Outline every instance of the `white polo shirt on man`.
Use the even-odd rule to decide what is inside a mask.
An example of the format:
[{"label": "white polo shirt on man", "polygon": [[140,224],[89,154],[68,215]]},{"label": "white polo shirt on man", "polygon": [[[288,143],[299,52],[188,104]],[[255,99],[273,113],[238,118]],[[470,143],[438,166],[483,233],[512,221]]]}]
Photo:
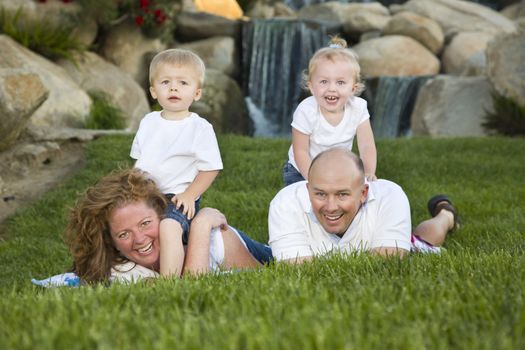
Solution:
[{"label": "white polo shirt on man", "polygon": [[313,212],[305,180],[285,187],[275,196],[270,205],[269,214],[269,243],[275,260],[283,260],[322,255],[334,251],[351,252],[368,250],[381,247],[398,248],[410,251],[411,247],[411,221],[409,201],[400,186],[388,180],[378,180],[369,183],[369,188],[367,200],[359,210],[348,229],[342,237],[326,232],[319,223]]}]

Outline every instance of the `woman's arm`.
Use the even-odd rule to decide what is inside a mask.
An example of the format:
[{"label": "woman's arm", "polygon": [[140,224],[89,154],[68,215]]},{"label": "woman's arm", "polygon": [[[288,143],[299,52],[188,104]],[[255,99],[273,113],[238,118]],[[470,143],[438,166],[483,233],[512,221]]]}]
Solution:
[{"label": "woman's arm", "polygon": [[310,143],[310,136],[301,132],[296,129],[292,127],[292,144],[295,161],[303,178],[307,180],[308,178],[308,173],[311,162],[309,151]]},{"label": "woman's arm", "polygon": [[199,275],[209,271],[210,236],[212,229],[218,227],[222,229],[227,228],[227,221],[225,215],[216,209],[210,208],[202,208],[192,221],[190,228],[189,238],[183,272],[184,274]]},{"label": "woman's arm", "polygon": [[371,126],[370,121],[366,120],[359,125],[357,129],[357,141],[359,153],[364,165],[365,175],[368,180],[375,180],[377,179],[375,174],[376,170],[377,159],[377,155],[373,132]]}]

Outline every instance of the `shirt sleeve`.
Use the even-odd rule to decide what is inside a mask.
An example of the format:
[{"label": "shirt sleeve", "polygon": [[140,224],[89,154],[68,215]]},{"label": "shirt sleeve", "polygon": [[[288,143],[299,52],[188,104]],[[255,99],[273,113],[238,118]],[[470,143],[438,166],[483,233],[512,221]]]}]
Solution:
[{"label": "shirt sleeve", "polygon": [[358,124],[356,125],[359,125],[365,121],[370,119],[370,115],[367,106],[367,101],[361,98],[357,97],[355,97],[356,101],[356,109]]},{"label": "shirt sleeve", "polygon": [[304,223],[303,213],[296,206],[290,205],[285,205],[277,198],[271,201],[269,212],[269,244],[272,250],[272,254],[277,261],[312,256],[313,254]]},{"label": "shirt sleeve", "polygon": [[377,248],[382,247],[403,249],[409,251],[411,247],[411,227],[410,208],[408,199],[403,191],[399,186],[392,183],[392,189],[381,198],[379,208],[378,206],[377,224],[371,244],[371,248]]},{"label": "shirt sleeve", "polygon": [[198,161],[197,164],[197,169],[200,171],[204,171],[221,170],[223,167],[222,161],[216,135],[211,124],[207,123],[202,126],[201,131],[195,141],[195,155]]},{"label": "shirt sleeve", "polygon": [[302,133],[308,135],[312,134],[314,128],[314,124],[317,111],[316,105],[312,104],[312,101],[307,99],[301,102],[298,106],[294,112],[292,121],[291,126]]},{"label": "shirt sleeve", "polygon": [[140,140],[141,128],[139,127],[132,143],[130,154],[130,157],[134,159],[139,159],[141,154]]}]

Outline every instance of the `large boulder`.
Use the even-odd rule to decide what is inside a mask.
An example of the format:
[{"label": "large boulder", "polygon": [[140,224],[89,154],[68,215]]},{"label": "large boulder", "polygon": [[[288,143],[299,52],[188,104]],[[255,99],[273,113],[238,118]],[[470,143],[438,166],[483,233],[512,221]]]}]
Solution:
[{"label": "large boulder", "polygon": [[435,21],[427,17],[422,16],[412,12],[403,11],[394,15],[383,29],[383,35],[402,35],[410,37],[421,43],[433,53],[438,54],[443,47],[444,41],[444,34],[439,24]]},{"label": "large boulder", "polygon": [[108,96],[113,104],[124,112],[127,128],[129,130],[136,130],[143,116],[150,111],[148,100],[144,89],[128,74],[113,64],[105,60],[93,52],[87,52],[82,56],[78,58],[76,64],[66,61],[62,61],[61,64],[68,72],[75,82],[86,91],[102,91]]},{"label": "large boulder", "polygon": [[390,8],[394,11],[402,10],[414,12],[434,20],[439,23],[443,30],[446,38],[452,37],[455,33],[468,31],[483,32],[490,34],[496,34],[502,32],[512,32],[516,29],[516,25],[510,20],[496,11],[485,6],[468,1],[454,0],[410,0],[404,4]]},{"label": "large boulder", "polygon": [[211,69],[207,69],[206,74],[202,98],[198,102],[194,103],[190,109],[209,121],[213,125],[216,132],[221,133],[232,132],[246,134],[249,129],[249,119],[242,92],[236,81],[218,70]]},{"label": "large boulder", "polygon": [[236,41],[240,39],[242,26],[240,21],[236,20],[232,20],[211,14],[202,12],[196,12],[182,11],[177,18],[177,25],[175,35],[176,40],[184,42],[209,38],[215,36],[228,36],[234,38]]},{"label": "large boulder", "polygon": [[337,25],[343,25],[343,19],[341,15],[343,10],[343,4],[339,2],[333,1],[324,3],[304,6],[297,12],[297,17],[301,19],[305,19],[318,21],[330,23]]},{"label": "large boulder", "polygon": [[443,71],[447,74],[458,75],[462,75],[464,71],[473,71],[469,66],[478,63],[485,51],[489,42],[495,35],[481,32],[461,32],[454,36],[450,43],[446,47],[443,53],[442,58]]},{"label": "large boulder", "polygon": [[388,9],[379,3],[351,3],[347,4],[334,1],[329,2],[304,6],[297,12],[297,17],[301,19],[306,19],[321,22],[328,23],[332,26],[342,26],[345,33],[352,34],[360,34],[365,32],[381,30],[390,19],[390,14]]},{"label": "large boulder", "polygon": [[358,33],[359,34],[370,31],[381,30],[384,28],[391,18],[389,10],[378,2],[374,2],[370,3],[355,3],[343,4],[340,15],[342,20],[344,31],[345,33],[352,34]]},{"label": "large boulder", "polygon": [[208,39],[200,40],[185,44],[179,45],[178,48],[182,48],[190,50],[199,55],[203,60],[207,68],[210,68],[218,70],[230,76],[235,76],[238,72],[238,59],[234,40],[230,37],[226,37],[213,37]]},{"label": "large boulder", "polygon": [[45,102],[35,111],[31,117],[30,123],[37,125],[45,126],[52,125],[58,127],[82,127],[89,113],[91,105],[91,100],[87,93],[75,83],[64,69],[56,64],[22,46],[6,35],[0,35],[0,68],[13,69],[26,69],[34,72],[38,74],[43,84],[49,91],[49,95]]},{"label": "large boulder", "polygon": [[396,35],[392,35],[368,40],[360,43],[353,48],[358,55],[363,76],[367,78],[382,76],[410,76],[433,75],[438,73],[440,68],[440,62],[431,52],[418,42],[409,37]]},{"label": "large boulder", "polygon": [[33,112],[45,101],[48,96],[49,92],[42,82],[38,74],[32,71],[25,69],[8,69],[4,68],[0,70],[0,151],[7,149],[16,141],[20,134],[25,128]]},{"label": "large boulder", "polygon": [[146,37],[143,33],[140,28],[130,21],[125,21],[120,24],[112,28],[106,37],[100,50],[101,56],[131,75],[144,89],[149,88],[149,67],[148,54],[160,52],[167,47],[160,39],[154,39]]},{"label": "large boulder", "polygon": [[492,89],[491,85],[486,77],[459,77],[442,75],[428,81],[420,90],[411,117],[411,129],[414,136],[466,136],[485,136],[486,132],[482,126],[487,111],[493,111],[493,107],[491,95]]},{"label": "large boulder", "polygon": [[521,18],[525,17],[525,0],[521,0],[521,1],[516,2],[507,6],[503,9],[502,9],[500,13],[506,17],[512,20],[517,20]]},{"label": "large boulder", "polygon": [[512,98],[522,106],[525,106],[525,30],[511,34],[503,34],[494,38],[488,45],[487,50],[487,65],[488,75],[496,91],[500,94],[508,98]]},{"label": "large boulder", "polygon": [[200,11],[209,13],[234,20],[239,19],[243,16],[243,12],[236,0],[194,0],[195,5],[197,10]]}]

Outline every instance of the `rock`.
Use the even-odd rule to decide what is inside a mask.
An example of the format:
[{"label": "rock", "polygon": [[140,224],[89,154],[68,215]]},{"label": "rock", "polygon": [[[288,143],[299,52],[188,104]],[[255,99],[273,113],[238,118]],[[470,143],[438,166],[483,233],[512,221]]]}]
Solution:
[{"label": "rock", "polygon": [[334,26],[342,26],[345,33],[350,35],[363,33],[370,31],[381,30],[386,24],[390,18],[388,9],[379,3],[351,3],[347,4],[334,1],[329,2],[305,6],[300,9],[297,14],[298,18],[311,20],[320,22],[329,23]]},{"label": "rock", "polygon": [[147,54],[152,52],[156,53],[165,49],[166,45],[162,43],[160,39],[154,39],[146,37],[142,32],[140,28],[130,21],[125,21],[111,29],[103,43],[100,52],[103,57],[123,70],[132,76],[136,82],[145,89],[149,89],[149,61],[146,60]]},{"label": "rock", "polygon": [[370,31],[381,30],[384,28],[391,18],[390,14],[388,9],[378,2],[374,2],[370,3],[355,3],[343,4],[340,15],[343,23],[344,32],[350,35],[357,33],[358,34]]},{"label": "rock", "polygon": [[250,18],[255,19],[253,18],[260,19],[269,19],[275,17],[275,8],[269,4],[264,3],[260,2],[255,2],[247,12],[246,15]]},{"label": "rock", "polygon": [[294,10],[285,4],[283,3],[278,2],[274,4],[274,15],[277,17],[296,17],[296,14]]},{"label": "rock", "polygon": [[395,35],[368,40],[360,43],[353,48],[358,55],[361,68],[362,75],[367,78],[382,76],[410,76],[433,75],[438,73],[440,64],[439,60],[427,49],[422,45],[410,37]]},{"label": "rock", "polygon": [[114,65],[108,62],[93,52],[86,52],[83,56],[78,58],[77,65],[67,61],[62,61],[61,64],[68,72],[75,82],[86,91],[101,91],[107,94],[114,106],[117,107],[123,111],[128,130],[136,131],[141,120],[150,110],[148,101],[145,90],[128,74]]},{"label": "rock", "polygon": [[462,70],[460,74],[462,76],[487,76],[487,68],[486,51],[478,51],[473,54],[464,62]]},{"label": "rock", "polygon": [[453,0],[410,0],[404,4],[395,8],[397,12],[400,9],[413,12],[432,19],[439,23],[444,32],[446,38],[452,37],[455,33],[471,31],[476,32],[482,32],[490,34],[497,34],[501,32],[512,32],[516,29],[516,25],[510,20],[496,11],[484,6],[469,1]]},{"label": "rock", "polygon": [[203,60],[207,68],[210,68],[218,70],[230,76],[237,76],[239,64],[237,59],[238,55],[235,49],[235,43],[232,37],[213,37],[208,39],[200,40],[185,44],[179,45],[178,48],[188,49],[199,55]]},{"label": "rock", "polygon": [[404,11],[394,15],[383,29],[383,35],[402,35],[410,37],[421,43],[433,53],[436,54],[440,52],[443,47],[444,41],[444,35],[442,30],[438,23],[430,18],[424,17],[412,12]]},{"label": "rock", "polygon": [[443,136],[485,136],[486,132],[482,126],[486,113],[493,110],[491,94],[492,88],[490,83],[486,77],[459,77],[442,75],[428,81],[421,89],[418,95],[414,109],[411,116],[411,127],[413,136],[420,136],[427,135],[436,137]]},{"label": "rock", "polygon": [[196,103],[194,103],[190,109],[209,121],[214,127],[216,133],[225,133],[230,132],[246,134],[249,128],[249,119],[242,92],[236,81],[219,71],[212,69],[207,69],[202,98]]},{"label": "rock", "polygon": [[501,95],[513,99],[522,106],[525,106],[525,30],[520,30],[519,32],[499,35],[489,42],[487,49],[487,69],[489,78],[497,92]]},{"label": "rock", "polygon": [[324,3],[304,6],[297,12],[297,17],[301,19],[305,19],[317,21],[324,22],[332,23],[336,25],[343,25],[343,19],[341,15],[343,8],[343,4],[339,2],[333,1]]},{"label": "rock", "polygon": [[241,32],[241,22],[230,20],[226,18],[202,12],[192,13],[194,12],[182,11],[177,18],[177,25],[175,34],[175,38],[179,41],[186,42],[209,38],[215,36],[228,36],[233,38],[237,41],[240,40]]},{"label": "rock", "polygon": [[44,86],[50,91],[47,100],[31,115],[30,123],[43,126],[48,125],[59,127],[67,126],[72,127],[82,127],[89,113],[91,105],[91,100],[84,90],[79,87],[69,76],[67,72],[61,67],[43,57],[36,54],[22,46],[6,35],[0,35],[0,68],[15,69],[17,68],[30,70],[38,74]]},{"label": "rock", "polygon": [[28,123],[30,118],[34,111],[42,105],[49,95],[49,91],[42,82],[39,75],[32,71],[25,69],[10,69],[2,68],[0,72],[0,151],[7,149],[15,142]]},{"label": "rock", "polygon": [[195,5],[198,11],[206,12],[233,20],[239,19],[243,16],[243,12],[236,0],[194,0]]},{"label": "rock", "polygon": [[477,54],[484,54],[489,41],[494,37],[494,35],[481,32],[461,32],[454,36],[449,44],[446,46],[442,56],[442,60],[443,70],[446,74],[459,75],[468,70],[467,65],[473,62],[469,61],[471,57]]},{"label": "rock", "polygon": [[512,20],[517,20],[517,19],[525,17],[525,0],[520,1],[507,6],[500,11],[501,14],[506,17]]}]

